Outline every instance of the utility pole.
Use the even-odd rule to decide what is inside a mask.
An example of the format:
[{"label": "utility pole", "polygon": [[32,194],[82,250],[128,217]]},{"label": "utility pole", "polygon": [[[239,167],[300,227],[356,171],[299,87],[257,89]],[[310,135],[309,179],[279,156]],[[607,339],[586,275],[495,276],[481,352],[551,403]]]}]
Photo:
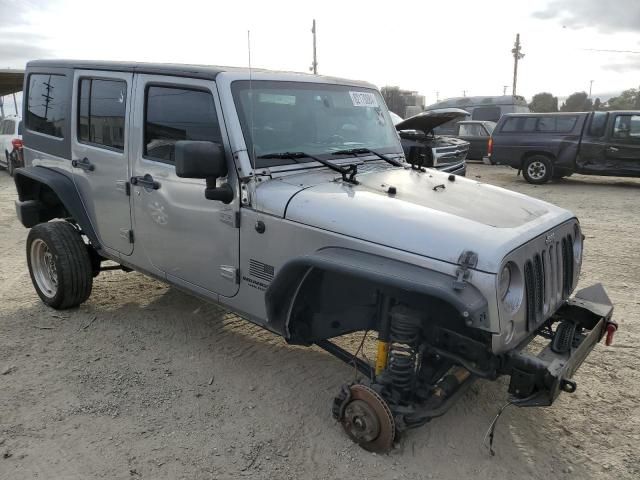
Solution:
[{"label": "utility pole", "polygon": [[310,70],[312,70],[313,74],[317,76],[317,68],[318,62],[317,64],[316,42],[316,22],[314,18],[313,20],[312,29],[311,31],[313,35],[313,62]]},{"label": "utility pole", "polygon": [[436,102],[439,102],[439,91],[436,91]]},{"label": "utility pole", "polygon": [[18,109],[17,98],[16,100],[16,95],[14,92],[13,94],[14,105],[15,109],[16,115],[19,115]]},{"label": "utility pole", "polygon": [[590,100],[592,96],[592,86],[594,82],[594,80],[590,80],[589,95]]},{"label": "utility pole", "polygon": [[466,97],[466,90],[463,90],[463,97]]},{"label": "utility pole", "polygon": [[508,87],[508,85],[504,85],[503,88],[503,96],[506,96],[506,92]]},{"label": "utility pole", "polygon": [[517,91],[517,83],[518,61],[525,56],[521,51],[520,36],[519,32],[516,37],[516,41],[512,50],[512,52],[514,59],[514,71],[513,80],[512,95],[515,96]]}]

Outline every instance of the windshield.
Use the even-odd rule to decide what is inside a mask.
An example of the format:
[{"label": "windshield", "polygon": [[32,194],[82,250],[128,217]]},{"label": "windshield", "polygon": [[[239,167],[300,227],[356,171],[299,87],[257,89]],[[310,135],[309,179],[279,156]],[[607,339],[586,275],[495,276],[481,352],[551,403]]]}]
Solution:
[{"label": "windshield", "polygon": [[[232,85],[232,91],[248,150],[251,156],[255,151],[256,169],[292,163],[291,158],[258,158],[265,155],[284,152],[303,152],[316,156],[329,155],[339,150],[358,148],[366,148],[382,153],[403,153],[391,119],[380,94],[376,90],[359,87],[301,82],[262,81],[235,81]],[[298,159],[298,163],[315,161],[309,157]]]}]

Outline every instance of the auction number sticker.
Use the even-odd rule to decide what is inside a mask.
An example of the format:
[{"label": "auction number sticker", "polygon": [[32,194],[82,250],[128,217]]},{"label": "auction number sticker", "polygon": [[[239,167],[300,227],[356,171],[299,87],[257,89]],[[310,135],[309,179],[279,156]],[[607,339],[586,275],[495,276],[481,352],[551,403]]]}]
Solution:
[{"label": "auction number sticker", "polygon": [[351,98],[353,105],[359,107],[378,107],[378,103],[376,98],[374,94],[369,92],[362,92],[348,91]]}]

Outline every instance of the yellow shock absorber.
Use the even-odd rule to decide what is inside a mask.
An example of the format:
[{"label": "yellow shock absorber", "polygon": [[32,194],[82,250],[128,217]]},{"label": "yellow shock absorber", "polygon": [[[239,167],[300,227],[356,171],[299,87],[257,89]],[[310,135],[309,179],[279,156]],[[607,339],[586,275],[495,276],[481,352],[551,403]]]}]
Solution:
[{"label": "yellow shock absorber", "polygon": [[377,351],[375,367],[375,374],[380,375],[387,365],[388,357],[389,342],[378,339],[377,344]]}]

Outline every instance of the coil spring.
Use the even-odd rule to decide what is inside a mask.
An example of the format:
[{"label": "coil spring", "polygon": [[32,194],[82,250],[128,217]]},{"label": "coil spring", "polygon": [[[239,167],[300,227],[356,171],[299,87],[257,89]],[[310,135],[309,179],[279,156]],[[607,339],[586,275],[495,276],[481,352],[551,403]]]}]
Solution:
[{"label": "coil spring", "polygon": [[420,339],[420,326],[416,318],[408,315],[395,313],[392,317],[390,328],[390,338],[389,357],[387,369],[391,378],[391,382],[394,388],[400,391],[405,392],[410,391],[415,383],[416,367],[416,348]]}]

